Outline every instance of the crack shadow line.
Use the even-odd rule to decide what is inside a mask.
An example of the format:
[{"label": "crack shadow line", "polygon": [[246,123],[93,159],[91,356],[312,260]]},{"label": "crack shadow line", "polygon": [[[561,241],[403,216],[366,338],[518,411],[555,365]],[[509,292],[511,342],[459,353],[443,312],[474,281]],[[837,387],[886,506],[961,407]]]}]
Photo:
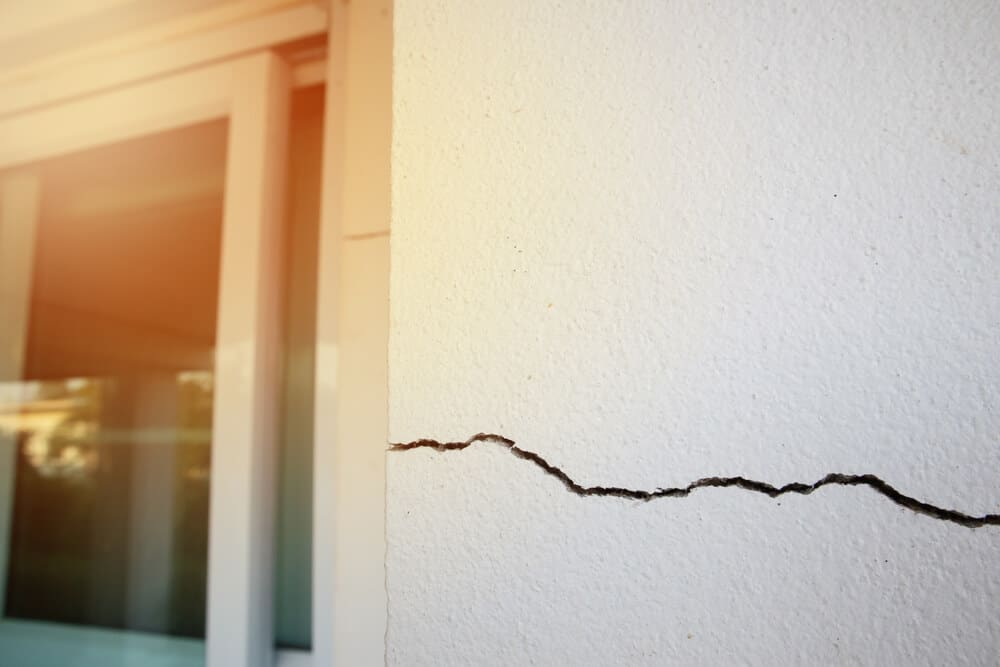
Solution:
[{"label": "crack shadow line", "polygon": [[970,515],[956,510],[939,507],[904,494],[874,474],[856,474],[830,473],[812,484],[793,482],[777,487],[768,483],[743,477],[708,477],[699,479],[683,487],[658,488],[653,491],[610,486],[582,486],[561,469],[534,452],[518,447],[513,440],[497,434],[479,433],[462,442],[445,442],[429,439],[421,439],[406,443],[390,443],[389,451],[398,452],[427,448],[442,452],[463,450],[477,443],[489,443],[502,446],[518,458],[530,462],[561,482],[568,491],[580,496],[616,497],[646,502],[661,498],[683,498],[700,488],[722,488],[735,487],[775,498],[788,493],[808,495],[825,486],[866,486],[898,505],[916,513],[971,528],[1000,524],[1000,514]]}]

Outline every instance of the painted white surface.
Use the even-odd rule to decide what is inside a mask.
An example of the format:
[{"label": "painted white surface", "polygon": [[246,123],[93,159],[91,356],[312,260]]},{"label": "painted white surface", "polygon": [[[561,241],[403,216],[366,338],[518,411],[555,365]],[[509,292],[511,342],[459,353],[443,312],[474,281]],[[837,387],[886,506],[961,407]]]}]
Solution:
[{"label": "painted white surface", "polygon": [[276,478],[279,427],[278,414],[283,301],[281,277],[284,248],[282,221],[285,189],[290,75],[285,61],[267,52],[232,63],[234,91],[229,126],[222,246],[219,313],[217,326],[212,438],[212,466],[206,650],[207,666],[268,667],[274,664],[273,627]]},{"label": "painted white surface", "polygon": [[228,6],[171,21],[164,21],[147,29],[133,32],[17,68],[5,69],[0,44],[0,86],[6,91],[0,102],[0,115],[8,115],[148,79],[322,34],[326,31],[327,17],[322,7],[310,2],[295,4],[295,0],[260,0],[238,3],[231,1]]},{"label": "painted white surface", "polygon": [[[395,33],[389,440],[462,440],[479,431],[496,431],[541,454],[582,483],[653,489],[712,475],[742,475],[774,483],[815,480],[828,472],[873,473],[915,497],[976,514],[1000,511],[1000,86],[1000,7],[988,1],[880,3],[521,2],[396,0]],[[555,479],[493,445],[456,453],[410,452],[388,456],[387,528],[388,658],[389,664],[993,664],[999,652],[1000,530],[963,528],[908,512],[867,489],[835,487],[778,501],[736,490],[711,490],[646,504],[570,495]]]},{"label": "painted white surface", "polygon": [[317,305],[317,336],[313,519],[313,653],[315,665],[376,665],[384,663],[386,622],[385,567],[385,444],[387,436],[387,367],[390,188],[389,171],[393,20],[391,0],[329,1],[330,28],[328,48]]},{"label": "painted white surface", "polygon": [[0,8],[0,42],[8,39],[26,35],[57,24],[80,19],[136,0],[51,0],[41,2],[25,3],[5,2]]}]

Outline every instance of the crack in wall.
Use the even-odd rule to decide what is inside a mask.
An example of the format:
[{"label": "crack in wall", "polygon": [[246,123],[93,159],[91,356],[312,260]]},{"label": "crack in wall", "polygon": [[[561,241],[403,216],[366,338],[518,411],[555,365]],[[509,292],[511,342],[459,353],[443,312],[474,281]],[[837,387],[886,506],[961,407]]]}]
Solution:
[{"label": "crack in wall", "polygon": [[773,498],[789,493],[808,495],[824,486],[867,486],[898,505],[916,513],[971,528],[1000,524],[1000,514],[989,514],[974,516],[956,510],[939,507],[904,494],[874,474],[853,474],[831,473],[812,484],[793,482],[780,487],[740,476],[732,477],[708,477],[697,480],[683,487],[658,488],[653,491],[610,486],[582,486],[561,469],[550,463],[537,453],[518,447],[513,440],[497,434],[479,433],[462,442],[442,442],[430,439],[421,439],[406,443],[390,444],[390,451],[397,452],[426,448],[442,452],[463,450],[476,443],[490,443],[502,446],[518,458],[532,463],[561,482],[568,491],[580,496],[616,497],[647,502],[661,498],[683,498],[700,488],[721,488],[734,487],[766,495]]}]

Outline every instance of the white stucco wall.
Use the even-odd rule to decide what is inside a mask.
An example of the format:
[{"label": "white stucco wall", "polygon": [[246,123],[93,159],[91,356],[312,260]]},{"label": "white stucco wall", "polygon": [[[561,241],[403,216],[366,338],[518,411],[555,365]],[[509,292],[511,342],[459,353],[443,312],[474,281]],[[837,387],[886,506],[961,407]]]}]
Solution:
[{"label": "white stucco wall", "polygon": [[[975,515],[1000,511],[1000,6],[990,1],[752,2],[396,0],[395,29],[389,439],[463,440],[482,430],[507,436],[583,484],[655,489],[710,476],[743,476],[776,484],[815,481],[830,472],[875,474],[910,496]],[[650,502],[573,495],[554,477],[497,445],[479,443],[459,452],[410,451],[389,453],[387,499],[388,662],[393,665],[828,664],[994,664],[1000,652],[1000,527],[966,528],[906,510],[866,487],[835,486],[774,499],[739,489],[710,489]]]}]

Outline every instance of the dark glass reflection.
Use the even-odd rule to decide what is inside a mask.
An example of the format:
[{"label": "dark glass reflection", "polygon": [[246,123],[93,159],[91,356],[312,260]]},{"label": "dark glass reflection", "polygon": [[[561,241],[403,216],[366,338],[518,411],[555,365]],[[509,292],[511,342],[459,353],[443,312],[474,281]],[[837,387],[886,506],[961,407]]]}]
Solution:
[{"label": "dark glass reflection", "polygon": [[16,445],[4,611],[5,617],[204,637],[205,619],[214,344],[217,308],[226,126],[213,123],[60,158],[35,167],[43,193],[35,230],[23,367],[20,377],[2,377],[6,402],[0,400],[0,428]]}]

